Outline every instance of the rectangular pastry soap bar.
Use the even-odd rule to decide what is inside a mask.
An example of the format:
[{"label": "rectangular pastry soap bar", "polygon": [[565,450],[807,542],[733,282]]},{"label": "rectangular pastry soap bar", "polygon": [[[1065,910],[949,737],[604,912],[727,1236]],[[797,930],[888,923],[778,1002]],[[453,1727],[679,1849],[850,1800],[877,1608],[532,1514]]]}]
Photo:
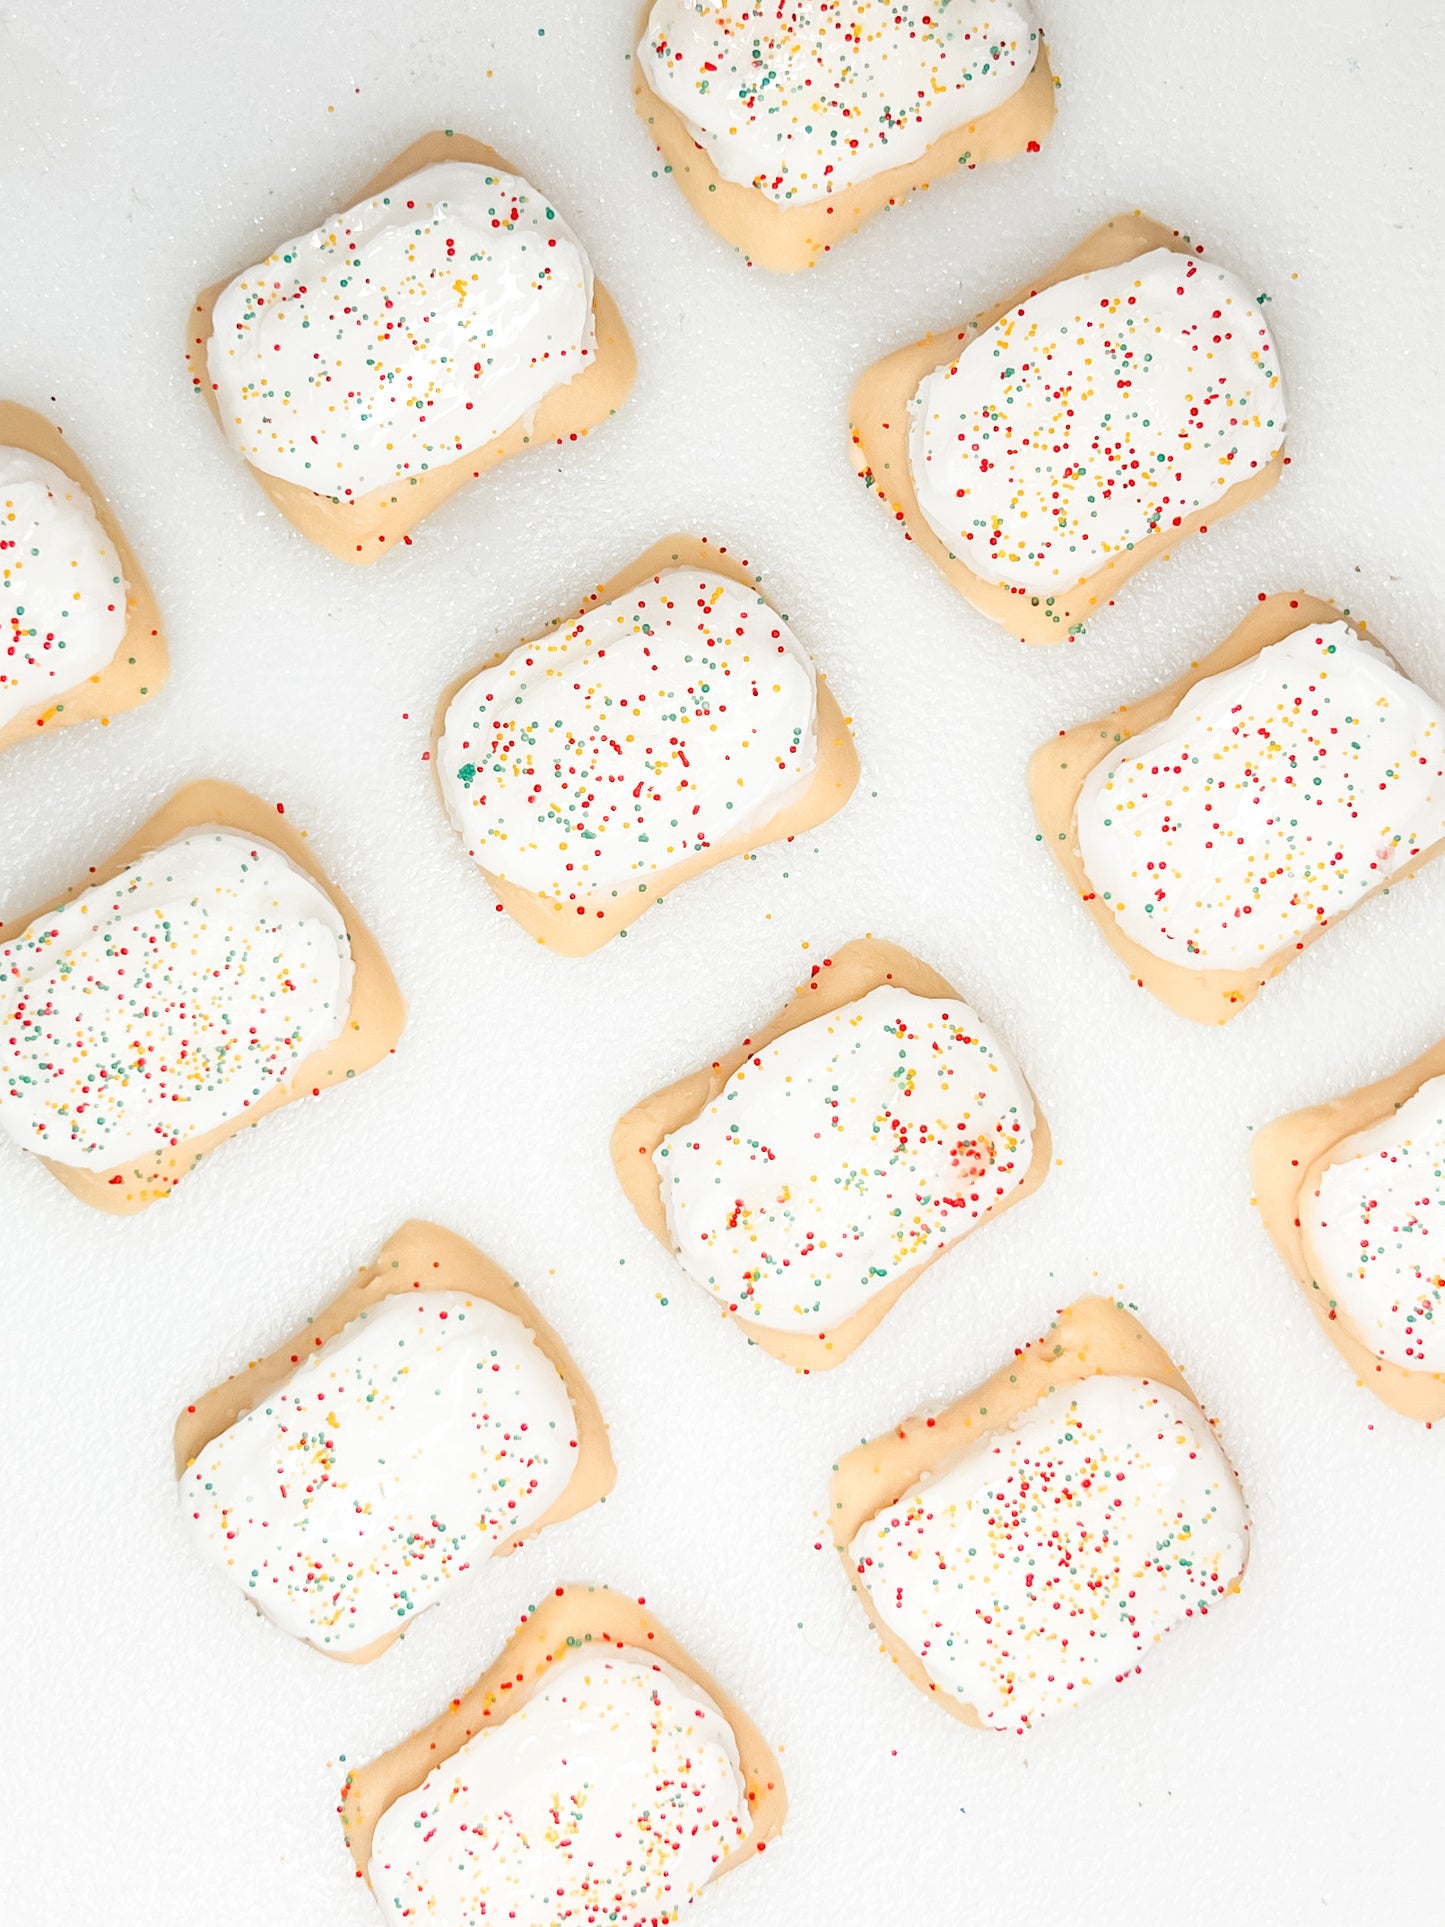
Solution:
[{"label": "rectangular pastry soap bar", "polygon": [[1051,1156],[1048,1130],[1010,1049],[940,975],[899,947],[869,939],[850,943],[825,960],[772,1024],[705,1068],[652,1096],[621,1119],[613,1134],[613,1160],[624,1188],[644,1223],[757,1345],[800,1371],[826,1370],[843,1362],[928,1266],[985,1221],[1028,1196],[1045,1180]]},{"label": "rectangular pastry soap bar", "polygon": [[784,273],[810,267],[878,211],[979,164],[1039,148],[1053,126],[1055,82],[1030,0],[858,0],[801,8],[792,0],[756,0],[744,7],[679,0],[648,0],[633,61],[635,103],[671,175],[692,207],[751,264]]},{"label": "rectangular pastry soap bar", "polygon": [[1284,1116],[1258,1131],[1250,1149],[1256,1205],[1274,1243],[1329,1337],[1364,1386],[1401,1415],[1431,1422],[1445,1417],[1445,1049],[1442,1042],[1399,1071],[1338,1099]]},{"label": "rectangular pastry soap bar", "polygon": [[1021,1732],[1136,1673],[1159,1640],[1238,1590],[1248,1555],[1248,1518],[1235,1474],[1177,1367],[1130,1313],[1112,1301],[1091,1296],[1060,1313],[1052,1329],[977,1389],[942,1412],[916,1415],[841,1459],[832,1487],[832,1533],[846,1572],[889,1654],[915,1684],[965,1724]]},{"label": "rectangular pastry soap bar", "polygon": [[542,194],[480,142],[447,130],[422,137],[363,187],[354,203],[198,297],[189,320],[186,354],[193,384],[273,502],[301,532],[344,561],[367,564],[410,540],[410,531],[460,487],[530,444],[575,440],[615,412],[631,386],[636,361],[625,328],[578,238]]},{"label": "rectangular pastry soap bar", "polygon": [[159,692],[168,674],[168,654],[154,598],[116,517],[58,428],[30,409],[0,401],[0,750],[77,722],[104,719],[137,706]]},{"label": "rectangular pastry soap bar", "polygon": [[90,867],[84,884],[36,911],[0,921],[0,1133],[36,1155],[80,1199],[105,1211],[133,1213],[166,1196],[213,1148],[278,1107],[353,1077],[391,1053],[402,1028],[405,1007],[380,951],[350,904],[317,867],[305,838],[271,805],[230,784],[201,781],[181,791],[109,858]]},{"label": "rectangular pastry soap bar", "polygon": [[440,702],[431,757],[447,815],[504,908],[538,941],[565,955],[585,955],[610,940],[677,885],[736,855],[813,829],[841,809],[857,783],[858,763],[847,721],[786,619],[765,599],[746,563],[704,539],[672,535],[590,595],[580,611],[451,686]]},{"label": "rectangular pastry soap bar", "polygon": [[1399,671],[1379,645],[1328,603],[1302,594],[1267,596],[1221,646],[1162,693],[1061,734],[1034,754],[1028,777],[1042,839],[1137,982],[1180,1014],[1203,1023],[1225,1023],[1337,919],[1429,860],[1445,843],[1445,709]]},{"label": "rectangular pastry soap bar", "polygon": [[438,1923],[587,1921],[629,1923],[675,1921],[712,1881],[759,1854],[781,1829],[787,1798],[776,1759],[753,1724],[641,1605],[603,1588],[561,1587],[530,1612],[494,1665],[434,1723],[348,1778],[341,1809],[348,1845],[388,1920],[414,1918]]},{"label": "rectangular pastry soap bar", "polygon": [[1278,357],[1261,305],[1237,276],[1204,260],[1189,238],[1135,213],[1106,222],[1059,264],[962,328],[927,337],[880,360],[860,378],[850,405],[856,468],[911,538],[978,609],[1027,643],[1055,642],[1083,626],[1139,567],[1272,488],[1282,468],[1286,413]]},{"label": "rectangular pastry soap bar", "polygon": [[615,1476],[605,1428],[594,1398],[561,1342],[518,1285],[469,1243],[435,1225],[412,1220],[387,1241],[371,1265],[308,1325],[271,1353],[187,1408],[175,1428],[182,1518],[197,1548],[275,1625],[335,1658],[362,1663],[378,1656],[457,1580],[607,1495]]}]

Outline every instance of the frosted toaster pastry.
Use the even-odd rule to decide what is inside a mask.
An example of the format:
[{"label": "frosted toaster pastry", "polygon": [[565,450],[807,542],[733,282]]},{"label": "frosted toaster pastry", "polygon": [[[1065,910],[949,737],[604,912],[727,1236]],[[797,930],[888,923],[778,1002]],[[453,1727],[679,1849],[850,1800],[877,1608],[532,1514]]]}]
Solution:
[{"label": "frosted toaster pastry", "polygon": [[1055,267],[964,327],[930,336],[875,363],[857,383],[850,406],[855,467],[911,538],[980,611],[1029,643],[1057,642],[1099,611],[1138,568],[1272,488],[1284,463],[1285,402],[1274,344],[1258,299],[1235,275],[1204,260],[1188,238],[1134,213],[1107,222]]},{"label": "frosted toaster pastry", "polygon": [[1439,1043],[1398,1072],[1338,1099],[1284,1116],[1257,1131],[1250,1150],[1254,1198],[1267,1230],[1326,1333],[1363,1385],[1402,1416],[1430,1421],[1445,1418],[1445,1043]]},{"label": "frosted toaster pastry", "polygon": [[1160,694],[1068,731],[1035,752],[1029,782],[1043,840],[1136,981],[1181,1015],[1203,1023],[1224,1023],[1333,922],[1434,855],[1445,837],[1445,712],[1329,603],[1302,594],[1267,596],[1221,646]]},{"label": "frosted toaster pastry", "polygon": [[605,1427],[592,1394],[563,1346],[518,1284],[465,1240],[435,1225],[411,1220],[386,1242],[373,1262],[300,1332],[187,1408],[175,1427],[181,1518],[197,1550],[278,1627],[333,1657],[359,1663],[377,1657],[456,1581],[606,1496],[615,1478]]},{"label": "frosted toaster pastry", "polygon": [[837,6],[801,8],[792,0],[733,5],[724,0],[655,0],[644,8],[634,63],[634,101],[665,164],[691,206],[751,264],[784,273],[808,267],[878,211],[976,165],[1038,148],[1053,126],[1055,85],[1032,6],[1025,0],[845,0]]},{"label": "frosted toaster pastry", "polygon": [[156,605],[138,563],[103,496],[58,429],[35,412],[12,402],[0,402],[0,750],[81,721],[108,718],[139,705],[160,690],[168,673],[167,649]]},{"label": "frosted toaster pastry", "polygon": [[810,658],[740,561],[708,541],[676,535],[661,542],[588,598],[580,611],[451,686],[439,706],[432,758],[447,815],[503,907],[537,940],[566,955],[588,954],[625,928],[674,886],[733,856],[814,828],[842,807],[857,781],[858,763],[847,723]]},{"label": "frosted toaster pastry", "polygon": [[740,1046],[629,1111],[614,1130],[612,1152],[621,1183],[643,1222],[756,1345],[798,1370],[824,1370],[844,1362],[925,1268],[978,1226],[1037,1190],[1050,1166],[1050,1137],[1027,1084],[1006,1045],[941,976],[895,945],[861,939],[822,962],[775,1020]]},{"label": "frosted toaster pastry", "polygon": [[305,837],[273,806],[230,784],[201,781],[182,790],[109,858],[91,867],[83,883],[37,911],[0,920],[0,1133],[34,1154],[83,1202],[114,1213],[135,1213],[165,1196],[217,1145],[284,1104],[352,1078],[392,1052],[405,1015],[400,995],[377,946],[348,903],[314,863]]},{"label": "frosted toaster pastry", "polygon": [[752,1722],[698,1667],[643,1606],[603,1588],[560,1587],[532,1609],[494,1665],[431,1725],[347,1778],[340,1809],[348,1845],[388,1921],[415,1918],[436,1927],[465,1927],[495,1919],[516,1927],[551,1927],[560,1920],[638,1927],[677,1921],[711,1882],[760,1854],[782,1828],[787,1798],[777,1761]]},{"label": "frosted toaster pastry", "polygon": [[557,210],[489,148],[461,134],[437,132],[423,137],[365,185],[350,206],[198,298],[188,326],[187,359],[194,385],[271,499],[301,532],[347,562],[368,563],[411,540],[410,532],[457,489],[528,445],[574,441],[615,412],[631,386],[636,361],[621,316],[594,276],[586,250]]},{"label": "frosted toaster pastry", "polygon": [[1178,1369],[1128,1310],[1092,1296],[1061,1312],[1049,1334],[1021,1351],[994,1377],[946,1410],[913,1417],[839,1461],[831,1490],[832,1533],[845,1569],[887,1652],[913,1683],[968,1725],[1019,1732],[1138,1672],[1154,1645],[1188,1620],[1202,1618],[1239,1587],[1247,1559],[1249,1520],[1235,1474]]}]

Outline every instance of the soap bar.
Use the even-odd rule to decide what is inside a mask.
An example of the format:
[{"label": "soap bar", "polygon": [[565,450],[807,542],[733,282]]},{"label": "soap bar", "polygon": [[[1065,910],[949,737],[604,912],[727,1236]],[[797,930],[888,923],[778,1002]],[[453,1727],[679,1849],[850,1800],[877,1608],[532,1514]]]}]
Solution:
[{"label": "soap bar", "polygon": [[868,939],[848,944],[824,962],[767,1029],[627,1113],[613,1132],[613,1158],[620,1180],[643,1221],[756,1345],[801,1371],[830,1369],[848,1357],[923,1271],[970,1232],[1038,1189],[1050,1165],[1050,1136],[1009,1047],[944,979],[899,947]]},{"label": "soap bar", "polygon": [[1445,841],[1445,709],[1398,670],[1384,650],[1330,605],[1304,595],[1267,596],[1221,646],[1162,693],[1061,734],[1034,754],[1029,781],[1042,838],[1136,981],[1182,1015],[1207,1024],[1227,1021],[1324,931],[1368,897],[1415,872]]},{"label": "soap bar", "polygon": [[403,545],[420,522],[465,483],[531,444],[572,442],[615,412],[631,385],[636,362],[625,329],[576,235],[542,193],[488,148],[462,134],[426,135],[374,177],[345,209],[199,297],[191,315],[186,353],[192,377],[231,444],[292,524],[344,561],[366,564]]},{"label": "soap bar", "polygon": [[945,1410],[915,1415],[839,1461],[832,1488],[832,1532],[845,1570],[889,1653],[914,1683],[965,1724],[1020,1733],[1139,1672],[1153,1647],[1188,1621],[1202,1619],[1239,1588],[1247,1560],[1249,1523],[1237,1479],[1209,1424],[1172,1361],[1122,1305],[1093,1296],[1060,1313],[1050,1333],[1021,1351],[988,1382]]},{"label": "soap bar", "polygon": [[589,597],[580,611],[451,686],[439,707],[431,757],[447,815],[503,907],[535,938],[565,955],[597,949],[679,884],[730,858],[816,827],[842,807],[857,781],[858,765],[848,725],[810,657],[742,562],[711,542],[669,536]]},{"label": "soap bar", "polygon": [[283,1105],[353,1077],[392,1052],[403,1023],[403,1003],[381,953],[346,899],[316,866],[306,839],[272,806],[232,785],[205,781],[183,789],[112,856],[90,867],[83,884],[35,911],[0,920],[0,1134],[35,1154],[82,1201],[116,1214],[138,1211],[164,1197],[218,1144]]},{"label": "soap bar", "polygon": [[782,1828],[787,1798],[777,1761],[755,1727],[644,1607],[603,1588],[559,1587],[528,1615],[495,1664],[430,1726],[348,1777],[340,1808],[349,1850],[389,1920],[409,1914],[443,1923],[499,1918],[539,1927],[561,1920],[673,1921],[715,1880],[757,1857]]},{"label": "soap bar", "polygon": [[1402,1416],[1433,1422],[1445,1417],[1445,1271],[1439,1246],[1445,1242],[1445,1043],[1438,1043],[1402,1069],[1344,1096],[1277,1119],[1255,1132],[1250,1163],[1256,1205],[1273,1242],[1328,1337],[1364,1386]]},{"label": "soap bar", "polygon": [[979,164],[1038,149],[1052,128],[1055,83],[1030,0],[937,0],[922,9],[910,0],[850,0],[843,5],[800,8],[791,0],[768,0],[739,9],[704,0],[648,0],[633,61],[635,104],[669,172],[692,207],[752,265],[784,273],[809,268],[877,212]]},{"label": "soap bar", "polygon": [[520,1286],[472,1245],[438,1226],[414,1221],[403,1226],[335,1299],[281,1346],[185,1409],[176,1428],[181,1517],[200,1554],[229,1578],[267,1619],[329,1656],[357,1663],[375,1658],[460,1580],[605,1496],[615,1477],[605,1429],[592,1394],[565,1349]]},{"label": "soap bar", "polygon": [[1060,263],[975,320],[895,351],[863,373],[850,403],[855,468],[904,530],[978,610],[1029,643],[1055,642],[1083,628],[1138,568],[1268,491],[1284,466],[1285,397],[1275,344],[1257,294],[1184,236],[1136,213],[1106,222]]},{"label": "soap bar", "polygon": [[153,595],[113,512],[58,428],[30,409],[0,400],[0,751],[78,722],[105,719],[138,706],[160,691],[168,675],[167,647]]}]

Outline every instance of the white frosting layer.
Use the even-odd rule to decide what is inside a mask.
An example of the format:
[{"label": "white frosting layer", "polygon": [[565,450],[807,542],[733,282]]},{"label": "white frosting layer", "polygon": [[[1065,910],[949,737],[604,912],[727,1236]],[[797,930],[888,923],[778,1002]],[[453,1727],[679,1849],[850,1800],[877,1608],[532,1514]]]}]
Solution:
[{"label": "white frosting layer", "polygon": [[1196,684],[1169,717],[1123,742],[1089,773],[1076,808],[1078,847],[1091,887],[1109,906],[1124,933],[1152,954],[1192,969],[1249,969],[1327,924],[1445,835],[1445,712],[1342,621],[1297,631],[1246,661]]},{"label": "white frosting layer", "polygon": [[23,449],[0,445],[0,728],[16,716],[62,695],[108,666],[124,636],[127,624],[127,589],[118,555],[99,522],[89,496],[55,465]]},{"label": "white frosting layer", "polygon": [[0,945],[0,1126],[20,1145],[62,1164],[96,1171],[162,1151],[241,1115],[340,1033],[349,1005],[353,973],[350,945],[339,911],[318,885],[269,844],[221,827],[205,827],[163,844]]},{"label": "white frosting layer", "polygon": [[1025,1730],[1041,1716],[1076,1703],[1099,1687],[1138,1671],[1151,1646],[1186,1618],[1201,1617],[1236,1586],[1245,1565],[1247,1516],[1237,1483],[1207,1422],[1189,1399],[1164,1385],[1098,1375],[1050,1393],[1006,1430],[978,1443],[949,1468],[921,1482],[859,1529],[849,1549],[878,1618],[920,1659],[931,1679],[995,1728]]},{"label": "white frosting layer", "polygon": [[1020,0],[841,0],[821,6],[808,1],[655,0],[637,54],[650,89],[682,118],[723,179],[757,189],[775,204],[815,204],[879,173],[917,160],[933,142],[1002,104],[1022,87],[1034,67],[1040,43],[1031,6]]},{"label": "white frosting layer", "polygon": [[559,1374],[518,1317],[486,1300],[451,1291],[391,1294],[346,1326],[278,1388],[204,1448],[180,1480],[181,1512],[197,1548],[283,1630],[337,1654],[353,1653],[402,1628],[446,1587],[541,1517],[566,1490],[580,1451],[571,1402]]},{"label": "white frosting layer", "polygon": [[508,1927],[553,1927],[559,1922],[640,1927],[674,1921],[752,1829],[735,1735],[719,1710],[696,1685],[640,1652],[626,1648],[580,1650],[558,1662],[522,1708],[482,1731],[382,1813],[366,1873],[386,1919],[435,1921],[439,1927],[505,1922]]},{"label": "white frosting layer", "polygon": [[554,637],[524,644],[468,683],[448,706],[438,767],[447,811],[472,857],[492,875],[563,901],[645,888],[657,873],[765,823],[806,787],[817,763],[816,694],[813,666],[780,617],[756,591],[711,573],[678,568],[593,610]]},{"label": "white frosting layer", "polygon": [[939,539],[980,579],[1043,595],[1072,588],[1159,529],[1171,529],[1268,465],[1283,444],[1286,416],[1277,357],[1259,305],[1235,275],[1162,247],[1124,264],[1075,276],[1027,298],[924,379],[911,403],[910,468],[919,507]]},{"label": "white frosting layer", "polygon": [[655,1154],[672,1240],[683,1268],[732,1309],[770,1329],[821,1331],[835,1328],[896,1279],[935,1257],[1016,1192],[1030,1169],[1035,1114],[1031,1095],[1009,1052],[962,999],[933,1000],[888,985],[794,1029],[747,1060],[699,1116],[664,1139]]},{"label": "white frosting layer", "polygon": [[553,208],[524,179],[459,160],[430,166],[288,243],[231,282],[216,302],[207,359],[227,437],[249,462],[266,472],[345,502],[405,476],[414,477],[482,448],[595,360],[592,269],[579,241]]},{"label": "white frosting layer", "polygon": [[1301,1200],[1301,1232],[1313,1276],[1374,1355],[1410,1371],[1445,1371],[1445,1076],[1427,1080],[1388,1120],[1344,1139],[1331,1153],[1316,1190]]}]

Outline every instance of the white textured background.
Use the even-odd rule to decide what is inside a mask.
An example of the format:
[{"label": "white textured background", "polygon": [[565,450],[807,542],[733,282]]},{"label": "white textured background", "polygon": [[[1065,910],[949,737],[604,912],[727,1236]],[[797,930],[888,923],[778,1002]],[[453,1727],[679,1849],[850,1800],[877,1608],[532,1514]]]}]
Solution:
[{"label": "white textured background", "polygon": [[[1035,841],[1022,777],[1044,736],[1165,681],[1230,630],[1259,591],[1303,586],[1362,612],[1410,672],[1444,693],[1438,131],[1445,17],[1435,2],[1049,0],[1061,113],[1045,152],[961,179],[883,217],[807,277],[749,274],[658,175],[629,98],[633,0],[254,0],[233,8],[29,0],[0,8],[0,391],[54,415],[107,489],[161,600],[175,665],[163,697],[137,713],[8,753],[0,767],[0,900],[11,912],[71,882],[188,778],[214,773],[280,798],[379,935],[412,1005],[400,1054],[349,1088],[265,1122],[140,1220],[91,1214],[20,1153],[0,1145],[0,1837],[0,1918],[49,1927],[362,1927],[376,1915],[343,1850],[334,1809],[342,1773],[422,1723],[489,1661],[528,1602],[560,1578],[606,1580],[647,1600],[754,1714],[781,1750],[794,1804],[783,1841],[705,1901],[714,1927],[1054,1920],[1071,1927],[1439,1920],[1443,1441],[1357,1390],[1251,1213],[1245,1158],[1251,1126],[1395,1068],[1445,1030],[1445,863],[1346,922],[1223,1033],[1193,1029],[1133,989]],[[1291,397],[1293,465],[1275,494],[1146,573],[1080,642],[1028,653],[958,601],[852,477],[844,432],[850,382],[879,353],[986,306],[1117,210],[1138,206],[1189,231],[1270,298]],[[955,1727],[879,1656],[818,1523],[834,1455],[922,1402],[964,1392],[1073,1295],[1121,1287],[1188,1372],[1243,1474],[1257,1537],[1242,1597],[1160,1649],[1143,1678],[1023,1742]],[[270,1629],[181,1545],[171,1484],[170,1423],[186,1398],[281,1339],[411,1214],[437,1217],[513,1268],[571,1344],[608,1414],[621,1474],[613,1500],[461,1589],[371,1669],[340,1668]],[[193,293],[319,219],[421,131],[445,124],[489,140],[552,194],[589,246],[636,339],[641,374],[625,411],[581,446],[518,458],[429,520],[410,551],[356,574],[306,544],[267,504],[189,391],[179,350]],[[606,1139],[618,1112],[764,1019],[827,947],[867,930],[903,941],[953,978],[1012,1039],[1053,1125],[1061,1164],[1039,1196],[940,1262],[845,1368],[803,1381],[749,1348],[641,1230],[611,1179]],[[865,777],[850,808],[803,844],[713,871],[588,962],[551,958],[498,913],[444,822],[423,757],[437,692],[675,527],[711,532],[753,557],[855,720]]]}]

